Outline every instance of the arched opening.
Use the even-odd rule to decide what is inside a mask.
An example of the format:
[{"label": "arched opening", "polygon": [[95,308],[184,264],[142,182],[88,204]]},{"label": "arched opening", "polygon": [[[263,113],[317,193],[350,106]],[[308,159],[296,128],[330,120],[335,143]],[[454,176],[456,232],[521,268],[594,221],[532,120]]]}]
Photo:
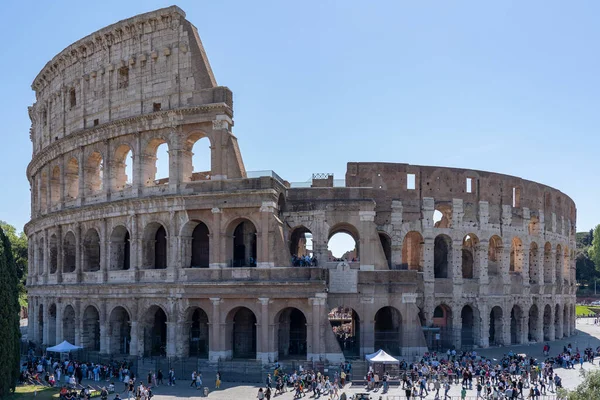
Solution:
[{"label": "arched opening", "polygon": [[539,315],[539,311],[537,305],[533,304],[529,310],[528,327],[528,341],[537,341],[539,336],[538,327]]},{"label": "arched opening", "polygon": [[41,275],[44,273],[44,259],[45,243],[44,238],[40,238],[38,247],[36,252],[37,258],[38,274]]},{"label": "arched opening", "polygon": [[276,319],[278,326],[278,353],[279,359],[292,358],[305,358],[307,351],[307,322],[304,313],[297,308],[289,307],[281,311]]},{"label": "arched opening", "polygon": [[546,242],[544,246],[544,261],[543,265],[544,271],[544,283],[551,283],[552,281],[552,247],[550,243]]},{"label": "arched opening", "polygon": [[65,193],[67,201],[73,200],[79,197],[79,161],[75,158],[71,158],[68,162],[66,166],[65,177]]},{"label": "arched opening", "polygon": [[154,138],[148,142],[143,152],[142,173],[142,180],[145,186],[152,186],[169,184],[170,168],[169,146],[165,140],[161,138]]},{"label": "arched opening", "polygon": [[256,229],[253,223],[246,219],[244,219],[233,223],[234,229],[233,228],[232,249],[232,267],[256,267],[257,245]]},{"label": "arched opening", "polygon": [[166,355],[167,335],[167,318],[166,314],[162,308],[158,306],[152,306],[146,313],[144,320],[144,352],[146,356],[162,356]]},{"label": "arched opening", "polygon": [[199,222],[194,229],[192,233],[192,239],[191,244],[192,248],[191,267],[208,268],[210,260],[209,251],[209,230],[206,224]]},{"label": "arched opening", "polygon": [[503,332],[503,321],[502,323],[503,315],[503,310],[498,306],[494,306],[490,312],[489,335],[489,343],[491,346],[504,345]]},{"label": "arched opening", "polygon": [[467,350],[472,349],[475,345],[477,333],[479,322],[476,317],[474,309],[469,305],[465,305],[461,311],[461,346],[462,350]]},{"label": "arched opening", "polygon": [[391,268],[391,240],[389,236],[385,233],[379,232],[379,237],[383,252],[383,253],[385,257],[388,268]]},{"label": "arched opening", "polygon": [[109,322],[109,335],[111,353],[122,354],[130,354],[131,330],[131,323],[129,313],[125,308],[118,306],[113,309],[110,315]]},{"label": "arched opening", "polygon": [[291,233],[289,244],[292,266],[308,266],[312,265],[313,249],[312,233],[309,229],[303,226],[296,227]]},{"label": "arched opening", "polygon": [[375,339],[374,343],[375,349],[382,349],[392,355],[401,355],[402,342],[401,333],[402,318],[400,312],[395,308],[387,306],[378,310],[375,316],[374,327]]},{"label": "arched opening", "polygon": [[54,274],[57,272],[58,260],[58,240],[56,234],[52,234],[49,240],[49,260],[50,264],[49,266],[50,270],[50,274]]},{"label": "arched opening", "polygon": [[191,150],[191,163],[188,174],[186,174],[186,181],[203,181],[211,179],[211,144],[209,138],[198,135],[191,135],[187,141],[187,145]]},{"label": "arched opening", "polygon": [[60,191],[61,186],[60,177],[60,169],[57,165],[52,170],[50,185],[50,201],[52,206],[57,205],[60,201],[61,196]]},{"label": "arched opening", "polygon": [[98,233],[96,229],[92,228],[86,232],[84,237],[83,248],[83,268],[84,272],[95,272],[100,270],[100,238]]},{"label": "arched opening", "polygon": [[85,177],[84,181],[85,185],[85,191],[86,195],[94,195],[102,192],[103,188],[103,176],[104,170],[103,159],[102,155],[98,152],[93,152],[88,158],[85,164]]},{"label": "arched opening", "polygon": [[93,306],[89,305],[85,310],[83,314],[82,325],[82,345],[84,349],[92,351],[100,351],[100,318],[98,310]]},{"label": "arched opening", "polygon": [[530,282],[536,284],[540,283],[539,280],[540,276],[539,263],[538,264],[539,257],[539,253],[538,246],[535,242],[531,242],[529,250],[529,265],[530,271],[529,269]]},{"label": "arched opening", "polygon": [[341,306],[336,308],[335,308],[328,314],[328,318],[333,331],[337,339],[344,356],[347,357],[356,357],[360,356],[360,320],[358,314],[351,308]]},{"label": "arched opening", "polygon": [[569,314],[568,305],[565,305],[563,308],[563,335],[564,337],[568,337],[569,335]]},{"label": "arched opening", "polygon": [[63,333],[63,339],[74,345],[75,342],[75,311],[71,305],[67,305],[63,312],[63,327],[62,325]]},{"label": "arched opening", "polygon": [[422,236],[419,232],[413,231],[409,231],[404,238],[402,249],[402,260],[403,268],[423,272],[423,247],[424,241]]},{"label": "arched opening", "polygon": [[39,308],[37,319],[37,327],[38,331],[37,332],[37,336],[40,344],[41,343],[45,343],[44,338],[44,316],[43,305],[40,305]]},{"label": "arched opening", "polygon": [[512,272],[521,274],[523,271],[523,260],[524,262],[523,245],[521,239],[517,237],[514,237],[511,244],[510,260],[510,264],[509,271]]},{"label": "arched opening", "polygon": [[476,251],[478,251],[478,247],[479,241],[477,237],[473,234],[468,234],[463,238],[462,249],[462,275],[463,279],[472,279],[475,277],[476,261]]},{"label": "arched opening", "polygon": [[39,204],[40,208],[40,211],[44,211],[47,210],[47,206],[48,176],[45,170],[41,172],[41,177],[38,177],[39,196],[38,199]]},{"label": "arched opening", "polygon": [[555,261],[555,271],[556,281],[559,285],[563,283],[562,279],[563,279],[562,275],[563,267],[563,254],[561,245],[560,244],[556,246]]},{"label": "arched opening", "polygon": [[189,328],[189,350],[188,355],[191,357],[207,358],[209,353],[209,323],[207,314],[200,308],[195,308],[190,311],[188,320]]},{"label": "arched opening", "polygon": [[53,345],[57,344],[56,341],[57,308],[56,304],[52,303],[49,307],[48,312],[48,336],[46,344]]},{"label": "arched opening", "polygon": [[550,305],[546,305],[544,308],[543,321],[543,337],[545,341],[548,341],[554,339],[550,337],[550,328],[552,324],[552,310]]},{"label": "arched opening", "polygon": [[452,221],[452,206],[449,204],[437,204],[434,211],[433,219],[434,227],[437,228],[450,228]]},{"label": "arched opening", "polygon": [[132,186],[132,179],[133,153],[130,146],[126,144],[121,144],[115,151],[114,157],[112,187],[112,191],[120,191]]},{"label": "arched opening", "polygon": [[535,216],[531,216],[528,228],[529,235],[539,235],[540,231],[540,226],[539,217]]},{"label": "arched opening", "polygon": [[76,266],[76,240],[73,232],[69,231],[65,236],[63,240],[63,272],[68,273],[75,272]]},{"label": "arched opening", "polygon": [[278,199],[278,214],[281,219],[282,215],[286,210],[286,202],[285,197],[283,193],[280,193]]},{"label": "arched opening", "polygon": [[256,324],[256,316],[251,310],[245,307],[238,307],[230,312],[227,319],[228,324],[231,328],[231,346],[233,358],[237,358],[252,359],[256,358],[256,343],[257,339]]},{"label": "arched opening", "polygon": [[130,257],[131,253],[130,248],[130,236],[126,226],[120,225],[113,229],[110,239],[110,270],[130,270]]},{"label": "arched opening", "polygon": [[439,235],[435,237],[434,246],[434,278],[450,278],[449,269],[449,262],[451,258],[452,240],[446,235]]},{"label": "arched opening", "polygon": [[514,305],[511,311],[511,324],[510,328],[511,340],[511,344],[518,344],[522,343],[523,323],[523,313],[521,309],[518,305]]},{"label": "arched opening", "polygon": [[328,250],[328,261],[340,261],[344,260],[350,262],[358,262],[360,258],[358,242],[358,232],[355,227],[348,224],[338,224],[331,229],[329,233],[329,237],[327,246]]},{"label": "arched opening", "polygon": [[144,260],[143,264],[145,269],[165,269],[167,266],[167,233],[163,225],[156,222],[152,222],[145,227],[144,232],[144,241],[143,246],[144,252],[143,256]]},{"label": "arched opening", "polygon": [[434,342],[436,350],[440,350],[454,347],[454,338],[455,338],[453,330],[453,314],[451,308],[445,304],[440,304],[434,309],[433,318],[433,326],[439,329],[439,336],[435,337]]},{"label": "arched opening", "polygon": [[502,246],[502,241],[500,237],[495,235],[490,238],[488,246],[488,276],[498,276],[500,273],[500,267],[503,247]]},{"label": "arched opening", "polygon": [[569,249],[566,245],[564,249],[563,268],[563,272],[564,284],[567,285],[571,279],[570,272],[571,261]]}]

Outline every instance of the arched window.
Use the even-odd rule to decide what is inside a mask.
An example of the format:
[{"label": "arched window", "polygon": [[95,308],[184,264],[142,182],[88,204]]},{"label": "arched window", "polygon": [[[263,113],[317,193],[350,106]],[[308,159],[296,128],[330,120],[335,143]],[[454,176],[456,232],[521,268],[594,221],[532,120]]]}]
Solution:
[{"label": "arched window", "polygon": [[44,170],[38,177],[39,196],[38,200],[40,211],[45,212],[47,209],[47,204],[48,176]]},{"label": "arched window", "polygon": [[52,234],[49,241],[49,249],[50,273],[53,274],[57,272],[58,260],[58,240],[56,234]]},{"label": "arched window", "polygon": [[444,235],[439,235],[435,238],[434,245],[434,278],[449,278],[449,264],[450,266],[452,244],[451,240],[448,236]]},{"label": "arched window", "polygon": [[488,250],[488,276],[498,276],[500,273],[500,268],[502,257],[502,248],[503,250],[502,240],[499,236],[495,235],[489,239]]},{"label": "arched window", "polygon": [[450,228],[452,221],[452,213],[453,213],[451,204],[436,204],[433,219],[434,227],[439,228]]},{"label": "arched window", "polygon": [[125,226],[120,225],[114,228],[110,240],[110,270],[130,270],[130,234]]},{"label": "arched window", "polygon": [[68,162],[66,167],[65,178],[65,190],[66,200],[69,201],[78,198],[79,194],[79,163],[76,158],[71,158]]},{"label": "arched window", "polygon": [[523,264],[524,260],[523,247],[522,241],[516,236],[512,241],[511,247],[510,260],[510,272],[521,273],[523,272]]},{"label": "arched window", "polygon": [[190,153],[184,155],[182,164],[184,169],[184,181],[203,181],[211,179],[211,144],[209,138],[200,133],[196,133],[189,136],[186,142],[186,148]]},{"label": "arched window", "polygon": [[380,232],[379,235],[380,242],[383,253],[385,257],[386,264],[388,268],[391,268],[391,262],[392,264],[391,255],[391,240],[389,236],[385,233]]},{"label": "arched window", "polygon": [[350,224],[343,223],[334,226],[330,229],[328,242],[327,246],[329,254],[329,261],[339,261],[344,260],[350,262],[358,262],[360,258],[358,242],[358,230]]},{"label": "arched window", "polygon": [[416,231],[409,231],[404,238],[402,250],[402,263],[404,268],[411,270],[422,271],[423,267],[423,247],[424,241],[422,235]]},{"label": "arched window", "polygon": [[83,248],[83,270],[86,272],[95,272],[100,270],[100,238],[98,233],[96,229],[92,228],[86,232],[84,237]]},{"label": "arched window", "polygon": [[233,234],[231,252],[232,250],[232,267],[255,267],[256,265],[257,250],[256,229],[253,223],[246,219],[244,219],[233,222]]},{"label": "arched window", "polygon": [[164,227],[160,223],[154,222],[147,225],[144,230],[143,241],[143,266],[148,269],[165,269],[167,266],[168,255],[167,246],[167,233]]},{"label": "arched window", "polygon": [[165,269],[167,266],[167,247],[166,230],[161,226],[157,231],[155,235],[155,269]]},{"label": "arched window", "polygon": [[119,191],[131,186],[132,180],[133,153],[128,144],[122,144],[115,150],[112,183],[112,190]]},{"label": "arched window", "polygon": [[475,270],[478,269],[477,256],[479,241],[477,237],[473,234],[468,234],[463,238],[462,251],[462,277],[465,279],[471,279],[475,277]]},{"label": "arched window", "polygon": [[142,170],[143,181],[145,186],[152,186],[169,184],[170,166],[169,146],[165,140],[161,138],[155,138],[149,141],[144,151]]},{"label": "arched window", "polygon": [[192,250],[191,267],[208,268],[210,263],[209,250],[209,231],[207,225],[202,222],[199,222],[194,229],[192,233]]},{"label": "arched window", "polygon": [[57,205],[60,201],[61,196],[60,191],[61,186],[60,177],[60,168],[56,165],[52,170],[51,180],[50,187],[51,205],[53,206]]},{"label": "arched window", "polygon": [[85,169],[85,183],[86,195],[94,195],[102,192],[103,188],[103,178],[104,168],[102,155],[98,152],[93,152],[88,158],[86,162]]},{"label": "arched window", "polygon": [[290,236],[290,243],[289,241],[292,266],[306,266],[308,257],[312,260],[313,254],[313,236],[309,229],[303,226],[295,227]]},{"label": "arched window", "polygon": [[73,232],[69,231],[65,236],[63,240],[63,271],[66,273],[70,273],[75,272],[76,266],[76,241]]}]

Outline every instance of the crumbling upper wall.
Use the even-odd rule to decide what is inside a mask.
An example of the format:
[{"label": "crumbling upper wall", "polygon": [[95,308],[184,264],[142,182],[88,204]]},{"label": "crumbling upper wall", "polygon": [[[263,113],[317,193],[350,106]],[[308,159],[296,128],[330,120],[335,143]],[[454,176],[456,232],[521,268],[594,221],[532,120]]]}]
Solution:
[{"label": "crumbling upper wall", "polygon": [[[552,214],[555,214],[557,230],[561,230],[561,221],[564,221],[566,232],[575,227],[576,217],[576,206],[571,198],[558,190],[545,185],[517,177],[489,172],[455,168],[388,163],[363,163],[351,162],[347,164],[346,187],[373,187],[373,197],[377,204],[376,209],[378,216],[377,223],[385,224],[391,211],[391,200],[401,200],[405,210],[404,220],[419,220],[421,199],[425,197],[433,197],[436,203],[452,205],[453,199],[462,199],[464,206],[476,205],[481,201],[489,202],[490,223],[498,223],[502,218],[502,205],[513,206],[513,221],[523,217],[523,209],[527,208],[532,216],[540,217],[542,211],[548,228],[552,223]],[[414,189],[408,189],[409,174],[414,175]],[[471,192],[467,191],[467,179],[471,179]],[[571,227],[566,226],[567,222],[571,222]]]},{"label": "crumbling upper wall", "polygon": [[32,88],[36,93],[36,101],[29,111],[32,122],[31,137],[35,154],[51,143],[75,132],[101,125],[113,121],[155,112],[197,105],[224,102],[232,106],[231,92],[225,88],[218,88],[206,54],[195,27],[185,19],[185,12],[174,6],[135,16],[108,26],[70,45],[49,61],[33,81]]}]

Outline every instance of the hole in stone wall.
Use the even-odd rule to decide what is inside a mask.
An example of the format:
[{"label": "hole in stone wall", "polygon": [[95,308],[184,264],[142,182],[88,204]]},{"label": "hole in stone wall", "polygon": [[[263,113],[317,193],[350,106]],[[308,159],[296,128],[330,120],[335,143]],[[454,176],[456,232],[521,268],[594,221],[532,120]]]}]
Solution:
[{"label": "hole in stone wall", "polygon": [[407,174],[407,189],[409,190],[413,190],[416,188],[415,175],[416,174],[409,174],[411,173]]},{"label": "hole in stone wall", "polygon": [[93,126],[98,126],[99,124],[99,119],[94,119],[93,124]]},{"label": "hole in stone wall", "polygon": [[153,103],[153,112],[156,112],[161,111],[161,103]]},{"label": "hole in stone wall", "polygon": [[512,191],[513,195],[512,200],[512,206],[515,207],[520,207],[520,188],[514,187],[513,187]]},{"label": "hole in stone wall", "polygon": [[472,187],[473,179],[471,178],[466,178],[466,192],[468,193],[472,193]]},{"label": "hole in stone wall", "polygon": [[129,68],[125,67],[123,67],[119,69],[118,82],[118,87],[119,89],[126,88],[128,87],[129,79]]},{"label": "hole in stone wall", "polygon": [[71,88],[69,92],[70,106],[71,108],[76,106],[76,92],[74,88]]}]

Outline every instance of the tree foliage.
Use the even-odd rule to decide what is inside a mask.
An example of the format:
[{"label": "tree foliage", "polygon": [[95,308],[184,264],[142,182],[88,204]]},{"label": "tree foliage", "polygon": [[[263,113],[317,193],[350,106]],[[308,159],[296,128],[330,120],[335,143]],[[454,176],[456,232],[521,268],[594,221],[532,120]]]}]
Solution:
[{"label": "tree foliage", "polygon": [[26,291],[25,286],[28,268],[28,240],[24,232],[18,233],[15,227],[3,221],[0,221],[0,227],[8,238],[11,244],[12,255],[16,265],[17,276],[19,283],[19,298],[22,299],[21,304],[22,306],[26,306]]},{"label": "tree foliage", "polygon": [[600,399],[600,371],[597,370],[589,372],[582,371],[582,375],[585,377],[583,382],[574,390],[567,393],[560,398],[565,398],[568,400],[583,400]]},{"label": "tree foliage", "polygon": [[14,391],[19,372],[20,342],[19,313],[20,308],[19,303],[19,281],[11,243],[4,231],[0,227],[0,344],[0,398],[7,398],[10,392]]},{"label": "tree foliage", "polygon": [[597,225],[593,232],[593,236],[590,247],[588,251],[590,258],[595,265],[597,270],[600,268],[600,225]]}]

